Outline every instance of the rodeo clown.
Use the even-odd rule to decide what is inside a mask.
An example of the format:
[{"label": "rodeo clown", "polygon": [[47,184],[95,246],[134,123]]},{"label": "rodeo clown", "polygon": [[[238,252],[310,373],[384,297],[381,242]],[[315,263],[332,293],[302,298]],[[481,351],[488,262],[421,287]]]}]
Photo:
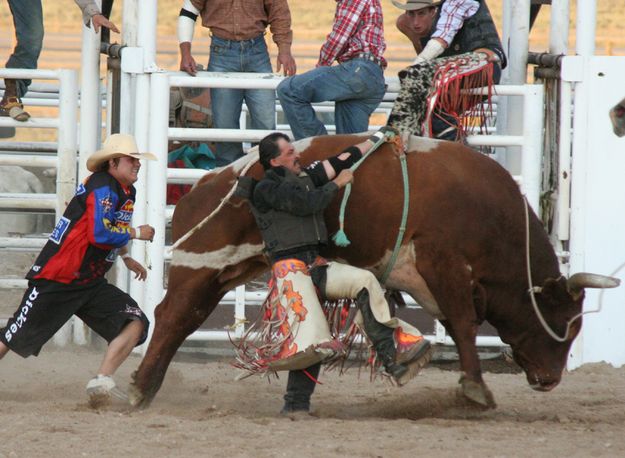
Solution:
[{"label": "rodeo clown", "polygon": [[354,320],[369,338],[379,360],[389,375],[400,385],[407,383],[431,358],[431,346],[416,328],[392,316],[381,287],[375,276],[369,271],[337,262],[329,262],[319,256],[320,246],[327,244],[328,238],[323,212],[335,197],[339,189],[352,181],[353,176],[349,168],[355,163],[380,139],[393,130],[385,127],[366,141],[346,149],[340,154],[302,169],[298,154],[285,134],[279,133],[270,134],[259,143],[259,159],[266,173],[259,182],[247,177],[239,178],[237,195],[248,198],[265,244],[265,251],[272,267],[273,283],[269,297],[271,319],[280,321],[278,334],[282,339],[264,361],[263,369],[273,371],[290,370],[282,414],[310,410],[310,401],[320,369],[321,362],[332,358],[343,351],[341,342],[332,336],[317,294],[329,300],[346,298],[355,299],[359,309]]},{"label": "rodeo clown", "polygon": [[112,376],[131,351],[134,346],[143,342],[147,336],[148,320],[136,303],[129,295],[107,282],[104,276],[119,254],[136,279],[144,280],[147,274],[146,269],[129,255],[125,247],[131,239],[151,241],[155,230],[147,224],[134,228],[130,226],[135,198],[133,183],[137,181],[141,159],[157,159],[152,153],[140,153],[132,136],[114,133],[105,142],[102,149],[94,153],[87,161],[87,169],[93,173],[79,187],[27,275],[28,287],[17,310],[0,334],[0,359],[11,350],[23,357],[38,355],[42,346],[75,314],[94,331],[108,341],[108,347],[95,378],[88,382],[86,389],[91,406],[97,406],[107,402],[111,395],[124,399],[125,395],[116,385]]},{"label": "rodeo clown", "polygon": [[489,87],[488,103],[492,85],[499,82],[502,70],[506,65],[506,59],[500,39],[485,0],[407,0],[403,2],[392,0],[395,6],[405,11],[396,21],[397,28],[409,38],[418,54],[413,64],[399,73],[401,88],[388,121],[389,125],[404,133],[454,141],[464,138],[461,118],[467,111],[479,108],[477,115],[484,115],[489,109],[482,108],[483,95],[469,93],[468,88]]}]

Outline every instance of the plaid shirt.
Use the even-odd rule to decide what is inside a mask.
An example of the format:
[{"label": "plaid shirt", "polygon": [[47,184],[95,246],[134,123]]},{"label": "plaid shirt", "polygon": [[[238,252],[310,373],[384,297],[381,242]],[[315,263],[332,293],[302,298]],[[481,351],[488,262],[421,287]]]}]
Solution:
[{"label": "plaid shirt", "polygon": [[449,46],[464,23],[464,21],[473,16],[479,8],[479,2],[474,0],[447,0],[441,5],[440,17],[436,25],[436,29],[431,38],[439,38],[444,40]]},{"label": "plaid shirt", "polygon": [[335,61],[344,62],[354,58],[363,53],[371,53],[382,61],[385,67],[386,63],[382,57],[386,47],[384,37],[382,7],[379,0],[337,0],[337,6],[332,30],[321,48],[317,66],[330,66]]}]

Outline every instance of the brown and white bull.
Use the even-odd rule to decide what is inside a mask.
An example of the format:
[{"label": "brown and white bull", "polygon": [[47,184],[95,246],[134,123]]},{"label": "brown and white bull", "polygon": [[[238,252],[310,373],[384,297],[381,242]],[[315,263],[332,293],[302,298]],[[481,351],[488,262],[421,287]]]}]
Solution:
[{"label": "brown and white bull", "polygon": [[[457,345],[462,370],[461,387],[464,396],[482,406],[495,407],[492,394],[483,381],[476,345],[477,328],[485,319],[497,329],[502,340],[511,346],[515,360],[524,370],[533,389],[548,391],[559,383],[571,343],[581,328],[581,318],[574,320],[568,340],[560,343],[549,336],[539,322],[530,302],[526,269],[526,224],[523,199],[517,185],[506,170],[490,159],[460,144],[411,137],[407,157],[410,182],[410,204],[408,222],[399,257],[385,286],[407,292],[430,314],[441,321]],[[238,198],[233,198],[207,223],[173,252],[167,295],[157,308],[154,334],[131,386],[131,404],[144,407],[149,404],[160,387],[169,363],[183,341],[203,323],[226,292],[268,270],[262,251],[261,237],[247,203]],[[346,214],[345,229],[352,244],[346,247],[327,246],[325,256],[369,269],[380,277],[389,260],[399,230],[403,201],[402,174],[398,157],[392,145],[385,144],[372,154],[357,171]],[[530,209],[529,219],[530,255],[533,285],[543,288],[536,296],[541,311],[550,327],[560,335],[565,334],[566,323],[581,311],[585,287],[615,286],[606,278],[577,276],[568,280],[561,276],[556,256],[540,221]],[[205,176],[177,205],[173,220],[173,240],[179,239],[213,211],[233,185],[244,166],[257,156],[249,155],[230,166]],[[294,145],[302,152],[302,165],[328,157],[363,139],[357,136],[326,136],[298,142]],[[337,230],[340,198],[325,213],[330,233]],[[258,162],[246,174],[259,179],[263,172]]]}]

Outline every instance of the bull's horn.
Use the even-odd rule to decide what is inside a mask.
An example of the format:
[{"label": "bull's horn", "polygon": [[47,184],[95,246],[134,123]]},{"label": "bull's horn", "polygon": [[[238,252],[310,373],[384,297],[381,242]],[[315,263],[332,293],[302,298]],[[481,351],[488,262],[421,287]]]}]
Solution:
[{"label": "bull's horn", "polygon": [[613,288],[619,286],[621,280],[616,278],[597,274],[587,273],[576,273],[567,280],[567,286],[569,291],[573,292],[577,292],[584,288]]}]

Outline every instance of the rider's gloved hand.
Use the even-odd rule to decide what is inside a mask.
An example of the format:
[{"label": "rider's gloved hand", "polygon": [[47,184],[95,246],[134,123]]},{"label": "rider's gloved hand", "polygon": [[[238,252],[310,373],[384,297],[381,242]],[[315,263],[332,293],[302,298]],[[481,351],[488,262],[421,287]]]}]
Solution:
[{"label": "rider's gloved hand", "polygon": [[396,129],[392,127],[387,125],[382,127],[368,139],[374,143],[375,143],[384,138],[389,139],[399,135],[399,133]]}]

